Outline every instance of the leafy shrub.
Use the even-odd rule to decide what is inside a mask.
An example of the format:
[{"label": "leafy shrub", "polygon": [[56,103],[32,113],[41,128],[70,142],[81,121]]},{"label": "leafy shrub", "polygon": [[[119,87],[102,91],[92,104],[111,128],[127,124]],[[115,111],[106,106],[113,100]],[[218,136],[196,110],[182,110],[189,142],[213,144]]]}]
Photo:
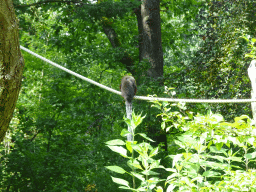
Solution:
[{"label": "leafy shrub", "polygon": [[[151,191],[154,189],[159,192],[164,190],[161,185],[161,181],[165,181],[166,192],[175,191],[250,191],[256,189],[256,172],[253,168],[256,155],[255,149],[256,143],[256,130],[248,116],[244,115],[235,118],[233,122],[225,122],[224,118],[219,114],[214,114],[210,111],[205,115],[199,115],[193,116],[190,112],[186,117],[181,111],[172,111],[168,103],[163,103],[155,102],[154,106],[162,110],[161,116],[163,120],[162,128],[169,131],[173,128],[177,130],[177,135],[175,140],[168,143],[173,146],[173,142],[177,150],[172,154],[166,156],[172,160],[172,168],[166,168],[160,164],[161,159],[155,160],[154,158],[158,153],[158,148],[153,148],[149,143],[145,142],[139,143],[135,140],[131,142],[119,140],[114,140],[107,142],[107,146],[111,149],[127,159],[127,163],[132,170],[129,172],[118,166],[107,166],[108,169],[117,173],[123,174],[127,173],[133,177],[133,187],[130,186],[128,181],[120,178],[112,177],[113,181],[121,186],[118,188],[127,189],[133,191]],[[142,133],[135,133],[135,129],[142,121],[144,117],[133,115],[132,120],[125,119],[125,122],[134,130],[133,137],[134,139],[136,134],[141,136],[148,141],[153,141]],[[160,174],[153,169],[161,168],[168,172],[168,177],[164,179]],[[171,106],[178,106],[183,110],[186,106],[179,104],[172,104]],[[135,187],[135,177],[140,183],[139,187]],[[121,134],[124,137],[130,132],[123,130]],[[131,155],[126,154],[129,151]],[[126,146],[126,149],[122,146]]]}]

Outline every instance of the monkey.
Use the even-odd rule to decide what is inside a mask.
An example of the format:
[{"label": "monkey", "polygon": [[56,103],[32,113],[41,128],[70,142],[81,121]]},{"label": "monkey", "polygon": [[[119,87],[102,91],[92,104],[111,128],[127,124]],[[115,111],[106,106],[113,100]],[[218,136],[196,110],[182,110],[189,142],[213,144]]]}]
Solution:
[{"label": "monkey", "polygon": [[[132,119],[132,100],[136,93],[137,89],[136,83],[135,79],[131,76],[124,76],[121,81],[120,90],[121,88],[121,94],[122,96],[125,100],[126,110],[126,114],[128,119]],[[127,136],[127,141],[133,141],[133,139],[132,134],[129,134]],[[129,125],[128,127],[128,131],[131,133],[133,132],[133,131]]]},{"label": "monkey", "polygon": [[135,79],[131,76],[124,76],[121,81],[120,89],[121,89],[122,96],[125,100],[127,103],[131,103],[134,96],[135,96],[137,89],[136,83]]}]

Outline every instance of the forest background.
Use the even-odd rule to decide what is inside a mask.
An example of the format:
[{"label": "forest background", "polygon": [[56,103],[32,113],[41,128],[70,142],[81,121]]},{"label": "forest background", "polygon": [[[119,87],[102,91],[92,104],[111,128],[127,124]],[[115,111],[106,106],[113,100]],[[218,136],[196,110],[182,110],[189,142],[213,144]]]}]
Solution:
[{"label": "forest background", "polygon": [[[28,0],[13,0],[14,6],[19,22],[20,44],[41,55],[71,70],[105,85],[118,90],[121,78],[129,72],[137,79],[138,95],[156,95],[160,97],[213,99],[250,98],[251,86],[247,71],[250,62],[255,56],[256,16],[256,3],[252,0],[209,0],[135,1],[125,0],[121,1],[51,0],[42,1]],[[120,136],[121,131],[127,127],[123,118],[125,114],[125,105],[123,98],[72,76],[44,62],[23,51],[25,66],[21,90],[12,121],[3,143],[0,147],[1,153],[0,191],[121,191],[116,183],[124,187],[126,182],[111,179],[111,175],[133,182],[130,178],[115,167],[111,173],[105,166],[118,165],[129,172],[126,160],[110,150],[106,145],[106,141],[125,138]],[[161,173],[150,190],[148,179],[143,180],[140,175],[132,174],[147,192],[155,188],[173,191],[214,191],[214,187],[223,187],[223,182],[233,190],[241,191],[241,186],[245,189],[255,189],[255,174],[249,169],[254,166],[255,133],[250,123],[251,111],[250,103],[214,104],[173,104],[134,100],[133,107],[135,113],[145,115],[141,124],[136,130],[148,135],[135,140],[143,143],[151,141],[147,137],[153,138],[152,151],[158,151],[154,154],[164,167],[154,166]],[[201,154],[205,154],[203,163],[195,163],[192,154]],[[186,134],[190,134],[193,145],[183,145],[188,139]],[[200,151],[194,144],[202,142],[206,148]],[[142,11],[145,4],[150,7],[147,15]],[[233,173],[234,181],[223,179],[223,174],[230,178]],[[253,180],[241,180],[240,173]],[[149,42],[145,35],[150,34],[153,40]],[[217,129],[216,125],[220,131],[215,135],[212,131]],[[195,182],[193,176],[200,178]],[[232,123],[222,124],[225,120]],[[148,28],[143,28],[143,21]],[[238,139],[233,141],[230,137]]]}]

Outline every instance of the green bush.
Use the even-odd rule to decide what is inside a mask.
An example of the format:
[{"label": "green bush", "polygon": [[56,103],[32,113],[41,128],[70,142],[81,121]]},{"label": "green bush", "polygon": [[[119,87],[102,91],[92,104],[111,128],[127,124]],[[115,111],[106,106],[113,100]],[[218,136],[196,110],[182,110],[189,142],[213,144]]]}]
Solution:
[{"label": "green bush", "polygon": [[[157,148],[153,148],[148,142],[152,140],[143,133],[135,133],[135,129],[142,121],[144,117],[133,115],[131,120],[125,118],[125,122],[134,130],[133,138],[138,135],[144,138],[147,142],[139,143],[135,140],[131,142],[119,140],[114,140],[107,142],[107,146],[113,151],[118,153],[126,159],[131,171],[127,171],[119,166],[107,166],[108,169],[117,173],[130,175],[133,179],[133,187],[131,187],[128,181],[121,178],[112,177],[112,180],[121,186],[118,188],[127,189],[133,191],[165,191],[242,191],[251,191],[256,190],[256,173],[253,168],[256,155],[255,149],[256,143],[255,138],[256,134],[256,130],[248,116],[244,115],[235,118],[233,122],[225,122],[224,118],[219,114],[214,114],[210,111],[205,115],[198,114],[194,116],[190,113],[171,110],[175,105],[184,110],[185,106],[181,104],[172,104],[170,108],[169,103],[163,103],[155,102],[154,106],[162,110],[161,116],[163,120],[162,129],[169,131],[173,128],[177,130],[174,142],[169,140],[169,145],[176,149],[171,151],[173,152],[166,157],[172,160],[172,168],[166,168],[160,164],[161,159],[154,159],[159,152]],[[162,169],[168,172],[168,177],[163,179],[159,172]],[[124,137],[130,132],[123,130],[121,134]],[[165,185],[161,186],[161,181],[165,181]]]}]

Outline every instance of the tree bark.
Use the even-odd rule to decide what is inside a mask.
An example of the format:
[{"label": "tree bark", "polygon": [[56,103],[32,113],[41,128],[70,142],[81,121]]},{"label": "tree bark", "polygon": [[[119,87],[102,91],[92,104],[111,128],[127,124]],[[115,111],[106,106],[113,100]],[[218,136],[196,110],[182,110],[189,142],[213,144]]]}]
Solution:
[{"label": "tree bark", "polygon": [[140,58],[143,60],[145,59],[150,63],[151,67],[147,72],[149,77],[151,77],[155,79],[163,76],[163,55],[161,37],[161,30],[160,9],[160,1],[158,0],[143,0],[141,6],[141,17],[136,19],[140,19],[142,20],[137,22],[139,26],[141,22],[142,23],[142,27],[143,28],[139,27],[139,30],[143,29],[142,32],[142,42],[144,42],[139,45],[143,47],[139,50],[141,50],[141,54]]},{"label": "tree bark", "polygon": [[[163,77],[163,55],[161,37],[161,31],[160,8],[160,0],[143,0],[140,7],[134,10],[137,17],[139,36],[138,42],[139,46],[139,58],[140,62],[145,60],[150,63],[150,68],[147,72],[147,76],[154,80],[158,80],[159,86],[163,86],[161,79],[157,79]],[[161,130],[161,126],[160,121],[150,127],[149,131],[149,135],[156,141],[157,146],[160,142],[165,144],[164,150],[167,151],[167,138],[166,133],[162,134],[160,130]]]},{"label": "tree bark", "polygon": [[15,13],[12,1],[10,0],[1,0],[0,3],[0,142],[2,141],[8,128],[10,122],[13,114],[20,89],[21,85],[22,74],[24,66],[24,61],[20,51],[19,43],[18,22]]}]

